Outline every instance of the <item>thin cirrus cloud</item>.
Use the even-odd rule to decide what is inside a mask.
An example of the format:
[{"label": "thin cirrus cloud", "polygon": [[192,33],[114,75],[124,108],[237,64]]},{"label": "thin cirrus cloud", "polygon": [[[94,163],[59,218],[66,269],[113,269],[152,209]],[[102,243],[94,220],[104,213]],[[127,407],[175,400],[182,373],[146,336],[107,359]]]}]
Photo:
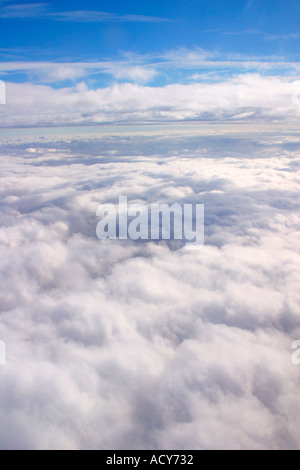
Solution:
[{"label": "thin cirrus cloud", "polygon": [[49,14],[49,18],[56,20],[64,21],[85,22],[131,22],[154,23],[158,23],[171,21],[169,19],[163,18],[140,15],[119,15],[112,13],[101,12],[95,11],[89,11],[82,10],[78,11],[57,12],[52,14]]},{"label": "thin cirrus cloud", "polygon": [[44,19],[58,21],[83,22],[131,22],[154,23],[158,23],[171,21],[165,18],[155,17],[141,15],[134,15],[130,14],[124,15],[118,15],[114,13],[108,12],[82,10],[70,11],[52,11],[48,3],[30,3],[24,4],[6,5],[0,9],[0,19]]},{"label": "thin cirrus cloud", "polygon": [[116,81],[120,80],[144,84],[150,82],[158,76],[169,83],[184,82],[197,79],[206,81],[211,79],[223,81],[225,77],[235,76],[241,73],[259,73],[263,75],[278,75],[295,77],[299,76],[300,68],[299,62],[285,60],[285,58],[276,56],[272,57],[256,57],[245,54],[233,54],[221,55],[217,52],[204,50],[199,48],[191,49],[180,48],[160,53],[142,54],[123,53],[117,60],[79,61],[66,62],[62,61],[4,61],[0,63],[0,74],[13,82],[16,74],[23,75],[23,80],[33,83],[54,83],[58,85],[67,80],[73,81],[94,78],[98,75],[109,75]]},{"label": "thin cirrus cloud", "polygon": [[148,82],[154,78],[157,73],[155,69],[151,67],[123,62],[115,62],[111,61],[95,62],[62,63],[40,62],[25,62],[9,62],[0,64],[0,73],[3,75],[16,74],[23,74],[28,77],[30,77],[30,81],[37,81],[41,83],[59,83],[67,80],[71,80],[75,81],[79,79],[84,79],[96,74],[105,74],[110,75],[115,79],[143,83]]},{"label": "thin cirrus cloud", "polygon": [[48,4],[42,3],[27,3],[29,4],[24,4],[4,5],[0,10],[0,18],[3,19],[26,18],[39,18],[47,13]]},{"label": "thin cirrus cloud", "polygon": [[233,36],[245,36],[245,35],[249,36],[254,35],[259,36],[265,40],[268,41],[285,41],[296,40],[300,38],[300,35],[296,33],[282,34],[269,34],[261,31],[253,30],[245,30],[243,31],[224,31],[223,33],[224,35]]},{"label": "thin cirrus cloud", "polygon": [[273,35],[268,35],[266,36],[266,40],[271,41],[279,41],[279,40],[283,41],[294,40],[298,40],[300,39],[300,35],[295,33],[290,33],[292,34]]}]

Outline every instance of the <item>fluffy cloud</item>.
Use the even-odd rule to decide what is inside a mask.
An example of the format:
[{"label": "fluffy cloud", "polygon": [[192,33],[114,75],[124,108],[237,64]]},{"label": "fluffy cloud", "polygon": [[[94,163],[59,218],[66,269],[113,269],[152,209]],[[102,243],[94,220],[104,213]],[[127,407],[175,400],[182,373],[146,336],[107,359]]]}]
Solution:
[{"label": "fluffy cloud", "polygon": [[15,73],[24,74],[32,80],[43,84],[56,83],[56,84],[68,81],[78,81],[97,74],[111,75],[115,80],[125,80],[137,83],[145,83],[151,81],[155,76],[157,72],[153,67],[145,65],[137,65],[129,62],[98,61],[100,62],[55,63],[47,62],[2,62],[0,65],[0,71],[4,76]]},{"label": "fluffy cloud", "polygon": [[[299,210],[297,202],[299,191],[298,137],[290,126],[212,125],[193,125],[135,128],[96,137],[1,138],[0,236],[1,280],[0,309],[0,338],[7,344],[7,366],[0,366],[1,431],[0,447],[30,449],[299,449],[299,369],[291,363],[291,343],[299,337]],[[191,202],[206,203],[206,244],[200,252],[190,253],[171,243],[141,243],[113,241],[100,242],[96,237],[96,210],[99,203],[116,203],[119,195],[127,195],[130,201]]]},{"label": "fluffy cloud", "polygon": [[[78,85],[74,88],[54,89],[50,87],[25,84],[7,84],[7,105],[0,108],[2,126],[25,126],[84,124],[95,124],[104,122],[161,121],[188,120],[194,119],[198,120],[257,119],[285,119],[296,120],[299,116],[299,107],[296,103],[295,97],[299,95],[299,81],[280,77],[265,77],[255,74],[247,74],[221,83],[184,85],[171,85],[159,88],[152,88],[129,83],[91,91],[85,86]],[[137,68],[132,70],[114,71],[121,76],[135,76],[148,78],[153,72]]]}]

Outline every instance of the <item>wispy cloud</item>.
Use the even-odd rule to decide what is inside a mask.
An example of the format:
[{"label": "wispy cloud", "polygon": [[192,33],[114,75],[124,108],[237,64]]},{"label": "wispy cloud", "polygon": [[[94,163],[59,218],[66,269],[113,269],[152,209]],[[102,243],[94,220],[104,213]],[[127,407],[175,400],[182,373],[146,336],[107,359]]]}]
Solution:
[{"label": "wispy cloud", "polygon": [[262,35],[266,34],[260,31],[248,29],[247,30],[241,31],[226,31],[222,34],[235,36],[246,35]]},{"label": "wispy cloud", "polygon": [[105,74],[110,75],[116,80],[127,81],[139,83],[146,83],[153,79],[157,73],[153,67],[145,65],[139,65],[123,61],[84,62],[71,63],[35,62],[17,61],[19,62],[4,62],[0,63],[0,76],[15,74],[22,74],[33,82],[44,83],[60,83],[69,80],[73,81],[80,80],[96,74]]},{"label": "wispy cloud", "polygon": [[0,9],[0,19],[21,18],[19,19],[26,18],[38,18],[42,17],[47,14],[48,4],[44,3],[30,3],[26,4],[22,4],[6,5]]},{"label": "wispy cloud", "polygon": [[286,61],[283,56],[255,56],[248,54],[225,54],[218,51],[207,51],[200,48],[190,49],[180,48],[178,49],[171,50],[157,56],[157,60],[160,60],[159,66],[163,66],[194,70],[200,69],[200,72],[207,68],[210,69],[216,69],[229,68],[235,70],[247,70],[251,69],[259,71],[262,70],[273,70],[284,69],[289,70],[294,69],[299,71],[300,64],[297,62]]},{"label": "wispy cloud", "polygon": [[0,19],[41,19],[58,21],[81,22],[91,22],[95,23],[108,22],[127,22],[150,23],[161,23],[170,21],[169,19],[142,15],[133,14],[119,15],[114,13],[108,12],[84,10],[66,11],[53,11],[48,3],[30,3],[26,4],[21,4],[7,5],[0,8]]},{"label": "wispy cloud", "polygon": [[[223,55],[218,52],[206,51],[202,49],[176,49],[162,53],[141,55],[129,53],[123,53],[117,60],[77,61],[60,61],[8,60],[0,62],[0,79],[7,79],[14,81],[15,75],[22,75],[24,81],[29,81],[33,83],[45,84],[54,83],[58,86],[65,86],[64,82],[69,81],[77,82],[91,78],[97,80],[104,76],[111,76],[114,81],[125,81],[143,84],[150,83],[157,75],[169,83],[186,83],[190,81],[222,81],[226,78],[234,77],[244,73],[259,73],[266,76],[278,75],[296,77],[300,76],[300,63],[286,60],[282,57],[256,57],[248,55],[234,54]],[[9,53],[8,49],[5,54]]]},{"label": "wispy cloud", "polygon": [[283,41],[296,40],[300,38],[300,35],[297,33],[272,34],[270,34],[262,31],[247,29],[248,30],[238,31],[224,31],[223,34],[229,36],[251,36],[249,35],[256,36],[261,36],[263,40],[272,41]]},{"label": "wispy cloud", "polygon": [[126,14],[128,15],[119,15],[111,13],[96,11],[79,10],[79,11],[57,12],[48,14],[46,17],[55,20],[63,21],[80,22],[131,22],[154,23],[158,23],[166,22],[171,21],[165,18],[155,17],[140,15]]},{"label": "wispy cloud", "polygon": [[274,35],[270,35],[266,36],[266,40],[273,41],[284,41],[295,40],[300,39],[300,35],[295,33],[292,33],[288,34],[284,34]]}]

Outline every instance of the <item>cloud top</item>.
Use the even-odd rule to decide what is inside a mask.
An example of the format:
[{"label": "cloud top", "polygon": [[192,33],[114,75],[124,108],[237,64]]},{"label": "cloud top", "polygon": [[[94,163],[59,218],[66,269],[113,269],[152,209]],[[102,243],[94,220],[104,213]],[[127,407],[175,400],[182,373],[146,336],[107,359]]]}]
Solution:
[{"label": "cloud top", "polygon": [[[142,135],[141,128],[132,130],[132,137],[121,130],[99,137],[59,137],[1,139],[0,232],[0,308],[1,314],[0,337],[7,345],[7,365],[0,368],[0,448],[8,449],[299,449],[299,369],[291,363],[292,344],[299,336],[299,194],[298,159],[299,136],[288,127],[223,125],[216,128],[209,126],[201,133],[196,126],[170,130],[167,125]],[[96,209],[100,203],[116,203],[119,194],[127,195],[131,202],[203,202],[206,208],[205,248],[194,254],[166,242],[142,243],[112,241],[100,242],[96,236]]]},{"label": "cloud top", "polygon": [[[108,122],[167,121],[192,120],[268,120],[287,120],[296,121],[299,117],[299,109],[297,97],[299,93],[299,81],[280,77],[263,77],[257,74],[248,74],[220,83],[211,84],[171,85],[155,88],[131,84],[117,84],[111,87],[94,90],[90,90],[83,84],[73,88],[56,89],[46,86],[7,83],[7,105],[0,110],[1,126],[4,127],[88,124],[96,124]],[[138,76],[141,80],[153,72],[137,68],[116,71],[119,76]],[[68,74],[72,72],[62,65],[61,69],[53,69],[56,74]]]}]

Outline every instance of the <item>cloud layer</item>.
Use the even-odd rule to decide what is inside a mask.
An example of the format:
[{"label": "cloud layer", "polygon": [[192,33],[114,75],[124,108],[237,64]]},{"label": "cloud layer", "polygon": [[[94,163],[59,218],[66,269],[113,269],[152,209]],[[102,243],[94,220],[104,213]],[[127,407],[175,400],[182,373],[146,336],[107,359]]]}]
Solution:
[{"label": "cloud layer", "polygon": [[[72,62],[66,60],[62,57],[53,61],[44,61],[45,51],[42,55],[35,52],[43,58],[39,61],[30,59],[30,50],[26,53],[26,49],[5,49],[0,51],[0,56],[4,56],[0,64],[0,75],[10,80],[19,83],[22,76],[22,82],[30,82],[34,84],[44,84],[53,83],[57,87],[61,87],[69,81],[73,84],[80,80],[88,80],[95,85],[108,75],[112,76],[115,81],[131,81],[139,83],[153,83],[153,78],[158,78],[162,84],[188,84],[194,81],[209,83],[223,82],[233,77],[237,78],[241,74],[260,74],[264,76],[279,77],[283,80],[287,77],[294,80],[299,79],[300,66],[299,62],[288,60],[281,56],[254,56],[247,54],[222,53],[217,51],[210,51],[199,48],[190,49],[180,48],[158,53],[144,54],[137,54],[130,52],[121,52],[118,58],[97,60],[93,59],[83,61],[79,59]],[[134,72],[134,70],[144,71],[144,74]],[[23,56],[25,60],[13,60]],[[8,56],[11,61],[5,61]]]},{"label": "cloud layer", "polygon": [[[263,77],[257,74],[248,74],[220,83],[210,84],[174,85],[158,88],[147,87],[134,84],[117,84],[111,87],[89,90],[84,83],[73,88],[55,89],[51,87],[26,84],[7,84],[7,105],[0,108],[1,127],[6,127],[81,124],[94,124],[110,122],[157,121],[195,120],[247,120],[251,119],[272,120],[297,120],[299,116],[299,80],[295,80],[278,77]],[[141,75],[152,72],[135,69],[117,73]],[[63,66],[60,73],[65,73]],[[57,68],[54,73],[59,73]]]},{"label": "cloud layer", "polygon": [[[299,308],[299,138],[289,126],[260,127],[238,124],[225,126],[168,126],[111,130],[100,137],[25,137],[1,139],[0,240],[0,307],[1,313],[0,338],[7,344],[7,365],[0,368],[0,448],[33,449],[299,449],[299,369],[291,363],[291,344],[300,335]],[[131,202],[198,202],[206,205],[206,245],[202,251],[192,254],[171,243],[100,242],[96,237],[96,208],[101,203],[116,202],[120,195],[127,195]]]}]

